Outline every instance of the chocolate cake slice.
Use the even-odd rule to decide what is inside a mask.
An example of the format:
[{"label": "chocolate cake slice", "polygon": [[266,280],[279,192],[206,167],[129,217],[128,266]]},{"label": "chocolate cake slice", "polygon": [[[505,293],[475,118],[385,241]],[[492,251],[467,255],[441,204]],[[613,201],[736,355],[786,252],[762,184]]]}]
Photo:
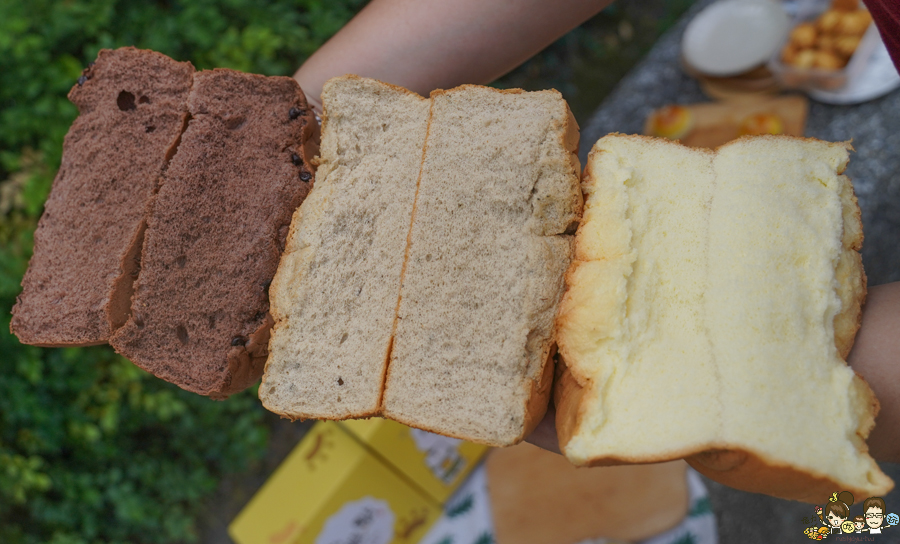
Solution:
[{"label": "chocolate cake slice", "polygon": [[89,345],[105,343],[127,318],[144,227],[161,176],[177,146],[187,118],[187,101],[195,68],[188,62],[177,62],[159,53],[129,47],[102,51],[68,95],[80,112],[65,138],[61,164],[34,236],[34,253],[22,283],[23,289],[12,312],[11,330],[22,343],[45,346]]},{"label": "chocolate cake slice", "polygon": [[130,320],[109,340],[117,351],[150,372],[189,391],[220,398],[247,388],[260,377],[266,357],[270,326],[268,288],[276,270],[293,213],[310,190],[313,180],[312,158],[316,152],[318,126],[299,86],[292,78],[253,75],[222,69],[196,73],[188,102],[191,118],[179,147],[168,168],[147,227],[141,260],[142,270],[135,287]]}]

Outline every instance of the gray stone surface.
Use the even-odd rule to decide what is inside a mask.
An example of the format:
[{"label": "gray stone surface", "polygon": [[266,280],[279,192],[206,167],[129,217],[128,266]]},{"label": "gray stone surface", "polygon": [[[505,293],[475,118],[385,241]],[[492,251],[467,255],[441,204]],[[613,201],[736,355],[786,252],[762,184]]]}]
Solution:
[{"label": "gray stone surface", "polygon": [[[846,173],[853,181],[862,211],[865,236],[863,259],[870,286],[900,280],[900,89],[880,99],[857,106],[831,106],[811,101],[806,136],[833,141],[852,139],[855,150]],[[711,1],[698,2],[676,26],[661,38],[644,60],[627,75],[582,128],[580,157],[583,165],[592,143],[609,132],[642,133],[645,118],[652,110],[667,104],[677,103],[686,104],[708,101],[695,81],[684,73],[679,64],[679,42],[688,20]],[[803,533],[805,517],[809,521],[814,511],[811,505],[742,492],[705,480],[710,490],[712,504],[717,516],[721,543],[811,542]],[[900,543],[900,526],[868,538],[882,543]],[[900,491],[895,491],[884,497],[889,511],[900,512]],[[882,464],[882,469],[896,481],[900,481],[900,465]],[[852,515],[861,514],[858,504],[850,509]],[[867,497],[858,497],[859,504]]]}]

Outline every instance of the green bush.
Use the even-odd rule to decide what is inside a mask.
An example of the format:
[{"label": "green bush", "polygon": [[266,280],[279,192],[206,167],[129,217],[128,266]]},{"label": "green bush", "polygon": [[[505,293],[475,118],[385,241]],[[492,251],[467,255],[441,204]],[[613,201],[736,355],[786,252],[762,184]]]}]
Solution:
[{"label": "green bush", "polygon": [[65,97],[81,70],[101,49],[130,45],[158,50],[180,60],[190,60],[197,68],[228,67],[264,74],[289,74],[363,5],[363,0],[183,0],[130,2],[123,0],[0,0],[0,375],[0,544],[47,543],[59,544],[196,542],[198,511],[223,475],[241,470],[264,453],[268,433],[254,390],[219,402],[185,392],[142,371],[106,347],[47,349],[21,345],[9,332],[10,312],[31,252],[33,232],[60,160],[63,137],[78,111]]}]

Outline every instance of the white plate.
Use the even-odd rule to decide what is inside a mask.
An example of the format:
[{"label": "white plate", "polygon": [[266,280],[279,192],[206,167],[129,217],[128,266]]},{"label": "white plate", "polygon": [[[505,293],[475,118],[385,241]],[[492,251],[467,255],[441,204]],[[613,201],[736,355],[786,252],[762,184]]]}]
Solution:
[{"label": "white plate", "polygon": [[682,51],[684,59],[691,67],[704,74],[720,77],[736,75],[760,65],[769,59],[789,32],[789,17],[780,5],[770,0],[723,0],[704,9],[687,26],[682,41]]},{"label": "white plate", "polygon": [[846,85],[834,91],[814,90],[807,91],[810,97],[818,101],[830,104],[841,105],[856,104],[872,100],[900,87],[900,75],[895,67],[883,42],[879,40],[879,42],[861,73],[855,77],[849,79]]}]

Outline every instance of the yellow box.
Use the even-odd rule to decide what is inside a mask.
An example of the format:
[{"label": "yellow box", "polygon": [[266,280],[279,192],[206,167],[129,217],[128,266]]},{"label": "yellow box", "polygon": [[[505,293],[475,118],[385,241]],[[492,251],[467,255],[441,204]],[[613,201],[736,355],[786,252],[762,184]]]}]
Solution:
[{"label": "yellow box", "polygon": [[443,504],[488,451],[489,447],[414,429],[395,421],[379,418],[373,418],[366,420],[347,420],[339,422],[363,443],[415,483],[439,503]]},{"label": "yellow box", "polygon": [[404,480],[334,422],[321,422],[316,424],[227,528],[231,537],[237,544],[326,544],[349,542],[371,542],[399,544],[411,544],[417,542],[440,515],[441,509],[437,503]]}]

